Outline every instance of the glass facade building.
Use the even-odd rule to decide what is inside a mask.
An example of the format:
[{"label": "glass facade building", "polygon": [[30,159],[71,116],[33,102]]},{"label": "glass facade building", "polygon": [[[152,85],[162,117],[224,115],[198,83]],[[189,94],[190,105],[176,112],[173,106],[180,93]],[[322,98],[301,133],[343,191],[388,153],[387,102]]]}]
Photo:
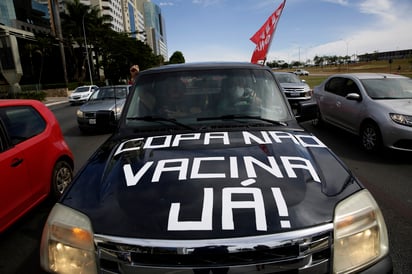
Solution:
[{"label": "glass facade building", "polygon": [[13,0],[2,0],[0,3],[0,24],[7,26],[14,27],[14,24],[16,20],[16,16],[14,6]]}]

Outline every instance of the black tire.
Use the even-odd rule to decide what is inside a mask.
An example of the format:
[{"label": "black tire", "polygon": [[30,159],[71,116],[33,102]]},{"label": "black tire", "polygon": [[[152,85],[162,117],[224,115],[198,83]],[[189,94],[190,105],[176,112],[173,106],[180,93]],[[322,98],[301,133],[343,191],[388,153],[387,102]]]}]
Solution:
[{"label": "black tire", "polygon": [[62,195],[64,191],[65,191],[72,181],[73,177],[73,171],[71,166],[67,161],[61,160],[56,163],[53,169],[52,175],[51,186],[51,191],[50,195],[53,200],[57,201]]},{"label": "black tire", "polygon": [[322,126],[324,122],[322,116],[322,115],[319,109],[318,109],[316,114],[316,118],[312,120],[312,124],[314,127],[318,127]]},{"label": "black tire", "polygon": [[381,149],[382,145],[382,139],[380,131],[377,125],[371,122],[368,122],[362,126],[360,133],[360,137],[361,145],[364,150],[368,152],[375,152]]}]

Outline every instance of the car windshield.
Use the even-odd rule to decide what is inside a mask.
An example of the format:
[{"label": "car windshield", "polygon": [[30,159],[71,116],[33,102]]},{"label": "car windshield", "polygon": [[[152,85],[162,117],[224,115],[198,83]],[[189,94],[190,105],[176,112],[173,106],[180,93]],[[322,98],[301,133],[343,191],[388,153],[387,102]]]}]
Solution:
[{"label": "car windshield", "polygon": [[298,76],[294,74],[290,73],[291,74],[287,73],[289,74],[275,74],[276,79],[281,83],[302,83],[302,82]]},{"label": "car windshield", "polygon": [[78,93],[83,92],[88,92],[89,91],[89,87],[77,87],[74,91],[74,93],[80,92]]},{"label": "car windshield", "polygon": [[216,69],[212,70],[199,70],[164,73],[157,73],[142,75],[138,78],[132,98],[126,114],[126,126],[139,126],[143,123],[151,122],[168,121],[190,124],[232,120],[241,121],[245,119],[255,119],[261,122],[275,121],[279,122],[291,119],[287,105],[278,88],[272,74],[267,70],[235,69]]},{"label": "car windshield", "polygon": [[96,100],[117,99],[122,99],[126,98],[127,94],[128,87],[124,86],[118,87],[110,86],[112,87],[102,87],[97,91],[94,92],[91,96],[89,100],[91,101]]},{"label": "car windshield", "polygon": [[376,99],[412,99],[412,79],[406,78],[384,78],[380,79],[365,79],[361,81],[366,91],[371,98]]}]

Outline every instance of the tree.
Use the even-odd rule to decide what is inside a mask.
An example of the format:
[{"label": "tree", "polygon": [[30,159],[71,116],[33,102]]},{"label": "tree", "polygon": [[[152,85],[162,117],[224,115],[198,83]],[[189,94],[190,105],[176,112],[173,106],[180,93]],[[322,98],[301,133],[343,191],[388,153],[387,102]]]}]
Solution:
[{"label": "tree", "polygon": [[141,70],[143,70],[163,63],[163,58],[160,56],[155,56],[151,48],[146,44],[141,41],[132,38],[130,33],[119,33],[111,29],[110,23],[111,18],[106,16],[99,16],[99,10],[95,7],[91,7],[80,3],[80,0],[74,0],[71,2],[67,2],[67,13],[61,15],[62,19],[62,26],[65,32],[70,50],[74,79],[81,82],[85,79],[87,56],[84,36],[85,32],[87,36],[87,48],[92,50],[93,54],[89,53],[89,56],[95,56],[94,62],[91,62],[95,69],[91,71],[104,70],[105,77],[111,84],[115,84],[129,77],[129,69],[132,64],[138,64]]},{"label": "tree", "polygon": [[169,64],[172,64],[185,63],[185,59],[182,52],[178,51],[175,51],[172,55],[169,60]]},{"label": "tree", "polygon": [[[62,21],[62,28],[66,43],[66,47],[68,48],[71,62],[69,64],[71,73],[74,79],[80,82],[84,81],[86,74],[86,69],[87,55],[86,50],[93,49],[94,51],[98,51],[97,45],[99,45],[96,41],[98,40],[100,35],[110,30],[110,18],[105,16],[99,16],[99,11],[97,7],[91,7],[80,2],[80,0],[66,1],[66,13],[62,13],[60,16]],[[85,44],[85,36],[87,36],[87,48]],[[92,56],[91,51],[88,56]],[[90,61],[93,66],[93,62],[90,59]]]},{"label": "tree", "polygon": [[116,83],[129,77],[129,69],[131,65],[138,64],[141,70],[142,70],[159,65],[162,60],[159,56],[155,56],[151,48],[143,42],[130,37],[125,33],[118,33],[110,29],[103,37],[103,34],[98,42],[100,46],[100,53],[102,57],[102,66],[104,69],[105,77],[110,80],[111,83]]}]

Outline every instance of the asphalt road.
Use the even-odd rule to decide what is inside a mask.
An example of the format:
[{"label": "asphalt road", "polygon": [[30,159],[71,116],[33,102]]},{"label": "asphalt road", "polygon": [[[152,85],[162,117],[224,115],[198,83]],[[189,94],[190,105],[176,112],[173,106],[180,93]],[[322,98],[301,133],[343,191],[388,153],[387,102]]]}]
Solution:
[{"label": "asphalt road", "polygon": [[[389,230],[391,254],[394,264],[394,273],[412,273],[412,185],[412,153],[404,153],[386,152],[376,155],[369,155],[359,149],[357,138],[351,135],[330,126],[315,128],[308,122],[302,124],[306,129],[313,133],[328,146],[351,168],[354,173],[373,194],[381,208]],[[0,274],[31,273],[39,274],[44,272],[40,270],[38,249],[43,225],[52,205],[46,201],[14,225],[0,236]],[[110,135],[108,134],[82,135],[77,127],[75,119],[75,113],[77,108],[66,103],[50,106],[60,123],[66,140],[75,155],[75,172],[77,172],[99,145]]]}]

